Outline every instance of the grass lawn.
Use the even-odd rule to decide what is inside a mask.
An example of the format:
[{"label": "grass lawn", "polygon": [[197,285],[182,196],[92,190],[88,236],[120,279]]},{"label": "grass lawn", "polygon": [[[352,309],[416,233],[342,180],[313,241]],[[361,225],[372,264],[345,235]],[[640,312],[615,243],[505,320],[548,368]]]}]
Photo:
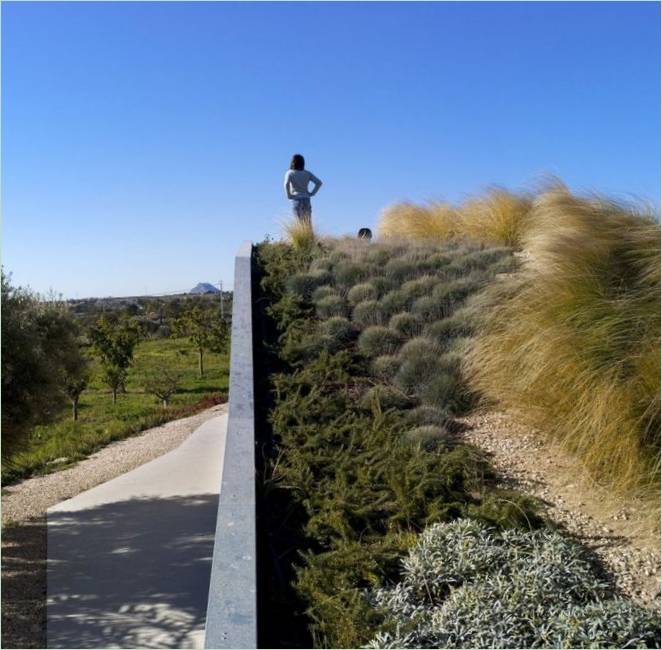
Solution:
[{"label": "grass lawn", "polygon": [[[143,341],[136,347],[133,366],[130,370],[125,393],[118,395],[117,403],[113,405],[111,391],[100,381],[98,366],[94,366],[92,382],[80,398],[78,422],[73,422],[70,407],[65,407],[57,421],[49,425],[37,427],[32,434],[28,448],[15,455],[10,466],[6,464],[2,471],[2,485],[8,484],[29,476],[54,471],[84,458],[110,442],[124,438],[150,427],[177,418],[184,417],[225,399],[228,389],[228,354],[204,353],[205,376],[199,378],[197,350],[186,338],[158,339]],[[161,368],[181,371],[180,389],[172,398],[168,408],[164,409],[156,398],[143,392],[143,381],[147,374]]]}]

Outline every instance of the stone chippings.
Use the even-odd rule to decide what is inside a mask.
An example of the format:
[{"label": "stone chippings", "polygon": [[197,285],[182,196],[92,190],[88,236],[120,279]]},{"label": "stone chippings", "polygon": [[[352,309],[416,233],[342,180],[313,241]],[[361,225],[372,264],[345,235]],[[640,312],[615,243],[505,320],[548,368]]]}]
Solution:
[{"label": "stone chippings", "polygon": [[[608,511],[604,509],[599,492],[593,492],[588,486],[567,480],[576,462],[557,448],[546,445],[540,434],[514,422],[507,414],[491,412],[478,414],[459,419],[465,428],[460,434],[464,441],[482,448],[491,455],[491,463],[498,473],[503,486],[517,489],[542,500],[546,515],[564,528],[600,558],[610,573],[617,589],[642,605],[660,611],[660,562],[659,539],[656,535],[643,533],[636,502],[623,503]],[[580,476],[581,468],[576,467],[576,475]],[[559,472],[559,466],[566,466],[563,472]]]}]

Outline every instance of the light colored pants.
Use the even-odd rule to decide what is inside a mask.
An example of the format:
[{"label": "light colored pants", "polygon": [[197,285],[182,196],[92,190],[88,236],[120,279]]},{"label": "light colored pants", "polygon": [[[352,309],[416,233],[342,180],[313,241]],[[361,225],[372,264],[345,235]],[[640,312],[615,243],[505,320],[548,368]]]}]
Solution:
[{"label": "light colored pants", "polygon": [[293,206],[293,215],[298,219],[303,222],[311,222],[311,203],[309,198],[298,198],[292,200]]}]

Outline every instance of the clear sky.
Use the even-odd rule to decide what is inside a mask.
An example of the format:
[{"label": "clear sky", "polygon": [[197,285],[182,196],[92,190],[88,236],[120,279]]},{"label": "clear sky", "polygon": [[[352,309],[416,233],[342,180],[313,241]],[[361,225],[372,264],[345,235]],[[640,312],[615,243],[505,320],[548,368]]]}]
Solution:
[{"label": "clear sky", "polygon": [[552,172],[577,190],[596,190],[622,197],[633,195],[660,204],[660,5],[656,3],[80,3],[2,3],[2,102],[3,264],[17,283],[74,297],[159,293],[189,289],[199,281],[232,283],[233,254],[243,240],[277,235],[290,210],[281,183],[292,153],[301,152],[325,184],[313,204],[315,222],[326,233],[355,233],[360,226],[375,226],[381,209],[396,200],[460,199],[493,183],[519,189]]}]

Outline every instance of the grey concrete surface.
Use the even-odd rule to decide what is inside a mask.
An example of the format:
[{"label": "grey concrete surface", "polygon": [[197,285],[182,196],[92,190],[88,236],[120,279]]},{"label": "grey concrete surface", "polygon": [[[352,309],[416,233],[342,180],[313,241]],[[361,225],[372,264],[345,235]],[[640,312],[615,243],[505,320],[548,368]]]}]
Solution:
[{"label": "grey concrete surface", "polygon": [[49,508],[47,512],[48,536],[47,588],[47,643],[49,648],[199,648],[203,646],[206,609],[228,416],[222,415],[205,422],[178,448],[134,470]]},{"label": "grey concrete surface", "polygon": [[251,270],[252,244],[245,241],[236,257],[233,302],[232,336],[230,366],[229,414],[225,461],[219,503],[206,624],[205,648],[257,648],[256,559],[255,496],[255,454]]}]

